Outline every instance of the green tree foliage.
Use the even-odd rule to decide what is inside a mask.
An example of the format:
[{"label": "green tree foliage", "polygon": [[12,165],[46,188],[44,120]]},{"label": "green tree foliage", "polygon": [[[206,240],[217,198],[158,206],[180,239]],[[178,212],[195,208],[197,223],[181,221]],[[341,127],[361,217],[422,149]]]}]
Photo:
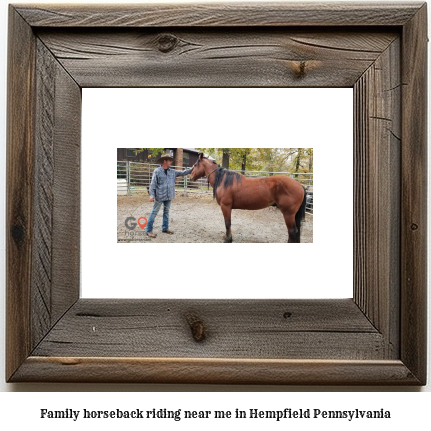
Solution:
[{"label": "green tree foliage", "polygon": [[250,148],[198,148],[197,150],[209,155],[215,158],[217,162],[227,169],[240,170],[249,170],[258,169],[260,166],[254,153],[255,153],[256,149]]},{"label": "green tree foliage", "polygon": [[136,155],[144,151],[144,150],[148,150],[149,154],[149,158],[154,157],[155,157],[158,155],[163,153],[164,149],[165,148],[138,148],[134,149]]},{"label": "green tree foliage", "polygon": [[281,172],[304,173],[313,172],[313,149],[309,148],[215,148],[198,148],[198,150],[214,157],[219,164],[230,169],[242,171],[247,170],[253,170],[273,172]]},{"label": "green tree foliage", "polygon": [[313,173],[313,149],[307,148],[297,148],[293,158],[293,161],[291,171],[297,173]]}]

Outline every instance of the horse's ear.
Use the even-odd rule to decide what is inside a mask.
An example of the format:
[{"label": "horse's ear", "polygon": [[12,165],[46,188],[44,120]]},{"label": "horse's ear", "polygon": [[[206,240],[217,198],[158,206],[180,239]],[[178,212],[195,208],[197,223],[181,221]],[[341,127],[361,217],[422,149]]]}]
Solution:
[{"label": "horse's ear", "polygon": [[201,161],[203,157],[203,153],[199,153],[199,158]]}]

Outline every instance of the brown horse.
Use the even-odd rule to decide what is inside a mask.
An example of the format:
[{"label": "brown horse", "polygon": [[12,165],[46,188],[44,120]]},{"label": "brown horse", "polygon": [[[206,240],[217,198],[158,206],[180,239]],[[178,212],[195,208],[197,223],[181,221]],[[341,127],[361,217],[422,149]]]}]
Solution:
[{"label": "brown horse", "polygon": [[276,206],[281,210],[287,227],[289,238],[288,243],[300,243],[301,223],[305,216],[306,194],[304,187],[298,182],[287,176],[275,176],[259,178],[249,178],[221,167],[206,158],[200,153],[189,178],[193,181],[206,176],[213,189],[213,196],[221,207],[225,221],[226,228],[225,243],[232,243],[231,222],[231,209],[257,210],[272,206]]}]

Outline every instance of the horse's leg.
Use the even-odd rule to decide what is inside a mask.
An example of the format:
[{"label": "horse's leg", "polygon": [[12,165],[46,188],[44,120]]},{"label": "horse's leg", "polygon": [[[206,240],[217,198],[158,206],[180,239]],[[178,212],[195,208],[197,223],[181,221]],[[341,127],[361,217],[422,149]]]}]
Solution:
[{"label": "horse's leg", "polygon": [[283,214],[284,218],[287,228],[289,237],[288,242],[289,243],[299,243],[300,241],[297,228],[295,219],[295,215],[290,212],[284,212]]},{"label": "horse's leg", "polygon": [[225,221],[226,230],[226,234],[224,237],[224,242],[227,243],[232,243],[231,222],[231,210],[232,210],[231,206],[223,205],[222,203],[221,207]]}]

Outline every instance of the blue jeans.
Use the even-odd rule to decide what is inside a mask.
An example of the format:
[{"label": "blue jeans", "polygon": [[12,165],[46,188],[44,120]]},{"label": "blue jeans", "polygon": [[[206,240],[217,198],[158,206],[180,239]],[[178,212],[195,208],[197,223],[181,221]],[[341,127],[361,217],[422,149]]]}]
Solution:
[{"label": "blue jeans", "polygon": [[163,203],[164,207],[163,212],[163,216],[162,231],[165,231],[169,229],[169,213],[172,200],[166,200],[168,201],[164,201],[160,202],[156,201],[155,200],[154,205],[147,224],[146,231],[147,233],[151,233],[153,230],[153,225],[156,217]]}]

